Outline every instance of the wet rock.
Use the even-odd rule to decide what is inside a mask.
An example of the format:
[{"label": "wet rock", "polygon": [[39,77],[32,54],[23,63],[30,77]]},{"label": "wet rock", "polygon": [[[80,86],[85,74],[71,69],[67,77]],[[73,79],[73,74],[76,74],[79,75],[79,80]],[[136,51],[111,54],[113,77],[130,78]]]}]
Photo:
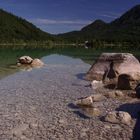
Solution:
[{"label": "wet rock", "polygon": [[119,97],[117,98],[124,97],[124,93],[122,91],[116,90],[117,91],[112,91],[105,94],[106,97],[111,98],[116,98]]},{"label": "wet rock", "polygon": [[[136,88],[137,83],[140,79],[140,64],[139,62],[132,54],[128,53],[102,53],[101,55],[95,64],[94,63],[88,72],[87,71],[86,78],[88,80],[93,80],[102,81],[105,83],[111,82],[117,86],[115,87],[126,89],[134,89],[135,86]],[[119,76],[119,81],[118,79]],[[125,82],[126,80],[126,84]]]},{"label": "wet rock", "polygon": [[121,111],[112,111],[114,112],[110,112],[106,115],[105,120],[105,121],[113,123],[123,124],[130,125],[131,123],[132,118],[131,117],[129,113]]},{"label": "wet rock", "polygon": [[93,102],[97,102],[102,100],[106,98],[104,96],[99,94],[94,94],[96,95],[93,95],[86,97],[78,99],[75,103],[76,105],[83,106],[91,106],[92,107],[93,106]]},{"label": "wet rock", "polygon": [[104,82],[100,81],[93,80],[91,83],[92,88],[95,89],[102,87],[103,87],[103,83]]},{"label": "wet rock", "polygon": [[115,93],[116,97],[123,97],[124,95],[125,94],[121,91],[116,90]]},{"label": "wet rock", "polygon": [[88,96],[90,97],[81,98],[76,101],[75,104],[79,106],[93,106],[93,101],[92,96]]},{"label": "wet rock", "polygon": [[90,117],[99,116],[101,115],[101,111],[97,108],[93,107],[94,108],[82,108],[82,110],[85,115]]},{"label": "wet rock", "polygon": [[24,131],[29,127],[28,124],[23,124],[13,129],[12,132],[13,136],[17,137],[21,137],[23,135],[23,131]]},{"label": "wet rock", "polygon": [[91,95],[93,103],[94,102],[96,102],[104,100],[105,98],[103,95],[99,94],[93,94],[95,95]]},{"label": "wet rock", "polygon": [[115,92],[109,92],[104,95],[108,98],[115,98],[116,97]]},{"label": "wet rock", "polygon": [[30,56],[23,56],[19,58],[18,61],[18,65],[19,63],[22,64],[31,64],[33,60]]},{"label": "wet rock", "polygon": [[36,59],[33,60],[31,64],[32,67],[42,67],[44,64],[41,60],[36,58]]}]

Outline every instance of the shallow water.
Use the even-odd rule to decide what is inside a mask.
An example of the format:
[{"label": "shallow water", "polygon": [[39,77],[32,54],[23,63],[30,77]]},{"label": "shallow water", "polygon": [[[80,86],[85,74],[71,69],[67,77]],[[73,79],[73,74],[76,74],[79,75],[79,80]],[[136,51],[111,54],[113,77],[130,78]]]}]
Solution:
[{"label": "shallow water", "polygon": [[[17,50],[3,49],[2,51],[0,48],[0,79],[1,79],[9,75],[13,74],[22,70],[22,71],[27,70],[31,70],[30,68],[24,67],[18,67],[16,66],[16,62],[19,57],[24,55],[31,56],[33,58],[42,58],[45,64],[46,63],[50,65],[51,64],[67,64],[65,65],[75,64],[76,66],[76,62],[74,60],[78,58],[79,60],[83,59],[82,60],[88,61],[86,60],[90,58],[90,51],[87,51],[85,54],[85,49],[83,52],[83,49],[79,50],[80,49],[49,49],[51,50],[44,49],[46,50],[39,49],[31,50],[33,49]],[[70,56],[71,58],[70,60],[67,56]]]}]

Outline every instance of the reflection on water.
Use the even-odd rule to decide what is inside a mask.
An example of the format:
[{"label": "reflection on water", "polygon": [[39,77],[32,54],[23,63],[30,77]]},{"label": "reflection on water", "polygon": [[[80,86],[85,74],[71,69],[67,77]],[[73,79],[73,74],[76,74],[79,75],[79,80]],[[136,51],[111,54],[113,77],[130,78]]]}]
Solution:
[{"label": "reflection on water", "polygon": [[[14,54],[9,56],[5,57],[4,56],[0,64],[0,79],[4,77],[15,73],[21,71],[31,71],[33,67],[29,66],[31,65],[27,65],[17,66],[16,63],[18,58],[16,54],[15,56],[16,51],[12,53]],[[79,58],[74,58],[67,56],[59,54],[46,54],[46,56],[42,57],[42,62],[43,60],[44,64],[51,65],[66,65],[70,66],[72,65],[76,66],[77,62],[79,63],[77,64],[83,64],[83,61]],[[33,58],[35,58],[34,56]]]},{"label": "reflection on water", "polygon": [[53,54],[56,54],[68,56],[72,57],[76,59],[77,58],[83,60],[84,62],[92,64],[94,59],[96,59],[99,54],[100,53],[91,49],[77,48],[73,48],[69,47],[71,48],[64,48],[46,49],[39,48],[37,49],[29,49],[31,48],[25,49],[17,49],[15,50],[7,48],[8,49],[0,49],[0,78],[1,78],[14,73],[20,70],[19,69],[19,68],[15,66],[17,59],[22,56],[27,55],[25,56],[30,56],[33,58],[41,58],[43,57],[43,61],[48,64],[60,64],[58,63],[64,64],[68,64],[73,63],[73,64],[77,63],[72,60],[68,60],[67,57],[63,57],[63,58],[58,57],[54,59],[54,56],[50,56],[46,59],[45,57],[42,56],[46,56]]},{"label": "reflection on water", "polygon": [[50,64],[54,65],[58,64],[59,66],[59,64],[64,65],[76,65],[78,61],[78,65],[81,61],[81,65],[82,64],[84,63],[80,60],[82,59],[76,59],[76,60],[75,62],[75,58],[70,57],[63,55],[55,54],[51,54],[53,55],[46,56],[42,58],[42,61],[46,64]]},{"label": "reflection on water", "polygon": [[[6,48],[8,49],[0,49],[0,79],[6,76],[14,73],[19,71],[20,70],[19,67],[16,66],[16,62],[19,57],[22,56],[27,55],[25,56],[30,56],[33,58],[42,58],[44,62],[44,63],[51,64],[67,64],[67,65],[71,64],[76,65],[76,62],[72,60],[78,59],[83,61],[89,64],[93,64],[93,63],[98,57],[102,52],[104,52],[105,50],[83,49],[85,48],[64,48],[46,49],[28,49],[20,49],[14,50],[10,49]],[[67,56],[74,58],[75,59],[69,59]],[[50,54],[60,54],[55,56]],[[113,52],[114,51],[110,51],[106,50],[107,51],[109,52]],[[23,69],[24,70],[26,70],[25,66]],[[137,58],[139,55],[140,54],[137,54]],[[61,55],[66,55],[62,57],[61,56]],[[48,56],[48,57],[42,57],[44,56]],[[135,53],[133,52],[132,52],[133,54]],[[30,70],[30,69],[31,68],[27,69]],[[120,50],[116,51],[117,52]],[[49,56],[47,55],[51,55]]]},{"label": "reflection on water", "polygon": [[19,71],[19,68],[15,65],[11,65],[7,66],[2,66],[4,67],[0,66],[0,79],[4,77],[15,73]]}]

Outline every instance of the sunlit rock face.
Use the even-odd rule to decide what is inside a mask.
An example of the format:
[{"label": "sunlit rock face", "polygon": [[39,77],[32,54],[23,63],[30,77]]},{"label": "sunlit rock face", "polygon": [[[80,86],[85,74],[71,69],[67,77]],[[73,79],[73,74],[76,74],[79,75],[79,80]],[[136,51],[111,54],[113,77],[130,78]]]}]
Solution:
[{"label": "sunlit rock face", "polygon": [[132,54],[128,53],[102,53],[98,60],[92,66],[88,72],[87,71],[86,78],[88,80],[93,80],[102,81],[105,83],[110,82],[108,83],[112,82],[116,85],[114,86],[117,87],[121,89],[134,89],[140,79],[140,64],[139,62]]},{"label": "sunlit rock face", "polygon": [[18,63],[23,64],[31,64],[33,60],[30,56],[23,56],[18,59]]}]

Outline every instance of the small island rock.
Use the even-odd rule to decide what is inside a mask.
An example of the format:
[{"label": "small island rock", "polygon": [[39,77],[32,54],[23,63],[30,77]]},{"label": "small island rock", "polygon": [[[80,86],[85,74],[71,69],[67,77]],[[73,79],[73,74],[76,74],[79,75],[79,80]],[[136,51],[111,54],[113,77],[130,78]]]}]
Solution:
[{"label": "small island rock", "polygon": [[23,64],[31,64],[33,60],[30,56],[23,56],[18,59],[18,63]]}]

